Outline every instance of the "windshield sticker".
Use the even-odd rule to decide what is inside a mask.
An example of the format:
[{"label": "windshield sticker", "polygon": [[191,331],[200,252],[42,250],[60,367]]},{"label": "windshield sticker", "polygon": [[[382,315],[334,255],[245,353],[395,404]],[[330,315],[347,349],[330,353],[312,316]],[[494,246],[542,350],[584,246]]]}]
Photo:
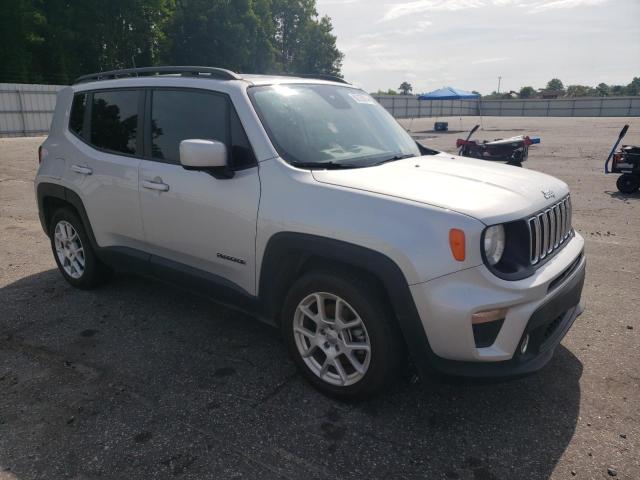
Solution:
[{"label": "windshield sticker", "polygon": [[349,93],[349,96],[354,99],[357,103],[366,104],[370,104],[375,105],[375,100],[370,96],[365,94],[359,93]]}]

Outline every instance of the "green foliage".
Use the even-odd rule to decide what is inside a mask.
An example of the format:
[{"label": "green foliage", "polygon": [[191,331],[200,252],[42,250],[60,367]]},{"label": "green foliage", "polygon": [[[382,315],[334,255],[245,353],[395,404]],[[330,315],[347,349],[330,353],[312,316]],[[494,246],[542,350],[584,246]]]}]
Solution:
[{"label": "green foliage", "polygon": [[[601,83],[594,87],[583,85],[569,85],[565,91],[561,81],[557,79],[553,79],[548,82],[546,90],[564,92],[566,97],[619,96],[627,96],[640,95],[640,77],[636,77],[627,85],[608,85],[605,83]],[[526,86],[520,89],[519,98],[532,98],[537,96],[538,94],[532,87]],[[501,98],[495,91],[492,94],[484,97],[489,99],[494,98]]]},{"label": "green foliage", "polygon": [[0,76],[11,82],[18,82],[27,77],[35,60],[33,52],[44,40],[39,34],[39,29],[44,20],[39,12],[33,9],[29,0],[15,0],[11,1],[3,0],[0,3]]},{"label": "green foliage", "polygon": [[0,81],[67,83],[80,74],[112,69],[163,64],[187,65],[191,64],[223,67],[242,72],[271,73],[317,73],[340,75],[343,54],[338,50],[330,18],[318,16],[314,0],[12,0],[0,0]]},{"label": "green foliage", "polygon": [[610,91],[609,87],[606,83],[601,83],[595,88],[595,92],[597,96],[601,96],[601,97],[609,95]]},{"label": "green foliage", "polygon": [[519,97],[522,98],[531,98],[535,97],[536,93],[536,91],[533,87],[529,86],[525,86],[520,89],[519,93]]},{"label": "green foliage", "polygon": [[581,85],[571,85],[567,87],[566,95],[569,97],[578,97],[593,96],[597,93],[592,87]]},{"label": "green foliage", "polygon": [[546,88],[549,90],[556,91],[560,91],[564,90],[564,87],[562,81],[556,78],[552,78],[547,84]]},{"label": "green foliage", "polygon": [[640,95],[640,77],[634,77],[632,81],[627,85],[626,90],[626,95]]},{"label": "green foliage", "polygon": [[493,100],[502,99],[504,98],[504,94],[499,93],[496,91],[492,91],[492,93],[487,95],[485,95],[481,98],[488,100]]},{"label": "green foliage", "polygon": [[399,91],[404,95],[409,95],[412,91],[413,89],[411,84],[405,81],[404,81],[400,84],[399,89]]}]

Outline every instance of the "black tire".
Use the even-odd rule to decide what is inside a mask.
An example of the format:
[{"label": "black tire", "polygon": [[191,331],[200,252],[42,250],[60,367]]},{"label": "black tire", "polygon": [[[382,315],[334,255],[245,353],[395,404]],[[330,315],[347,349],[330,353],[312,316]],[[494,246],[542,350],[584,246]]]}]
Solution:
[{"label": "black tire", "polygon": [[628,194],[632,194],[636,192],[640,189],[640,175],[628,174],[622,174],[617,180],[616,184],[618,189],[621,193]]},{"label": "black tire", "polygon": [[[289,291],[285,300],[281,322],[282,333],[295,363],[308,381],[323,393],[342,400],[354,400],[374,395],[392,384],[399,376],[400,370],[406,358],[404,343],[391,310],[384,299],[384,295],[376,285],[361,278],[356,274],[346,271],[333,272],[314,271],[305,274],[295,282]],[[306,364],[296,344],[294,329],[298,305],[315,292],[322,292],[340,297],[356,312],[362,320],[370,345],[370,356],[368,367],[362,377],[354,383],[347,385],[336,385],[322,379]],[[346,355],[342,354],[342,363],[349,362]],[[337,375],[335,367],[328,367],[333,368],[333,372]],[[353,364],[347,363],[346,368]]]},{"label": "black tire", "polygon": [[[50,235],[50,241],[53,255],[59,270],[67,282],[73,286],[80,289],[92,289],[104,283],[110,276],[112,271],[99,260],[90,242],[83,224],[75,212],[69,208],[60,208],[54,212],[52,216],[49,229]],[[69,223],[77,233],[84,255],[84,270],[78,278],[74,278],[70,274],[66,272],[56,251],[55,237],[56,227],[59,223],[64,221]]]}]

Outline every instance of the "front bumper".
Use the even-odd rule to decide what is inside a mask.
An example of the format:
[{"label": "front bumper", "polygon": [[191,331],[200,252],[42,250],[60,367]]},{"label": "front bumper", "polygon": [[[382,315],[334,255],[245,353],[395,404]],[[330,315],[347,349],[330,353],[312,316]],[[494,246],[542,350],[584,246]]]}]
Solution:
[{"label": "front bumper", "polygon": [[[425,349],[428,353],[418,364],[428,362],[427,369],[449,374],[468,376],[508,376],[524,374],[541,368],[551,359],[554,350],[583,309],[580,299],[585,276],[586,263],[582,253],[584,244],[583,238],[577,235],[554,259],[543,266],[531,277],[518,281],[503,281],[494,276],[483,266],[468,269],[421,284],[411,286],[411,291],[429,344]],[[471,323],[471,315],[479,311],[504,307],[509,308],[506,317],[492,345],[482,348],[477,347]],[[527,333],[531,338],[526,354],[520,354],[519,346]]]}]

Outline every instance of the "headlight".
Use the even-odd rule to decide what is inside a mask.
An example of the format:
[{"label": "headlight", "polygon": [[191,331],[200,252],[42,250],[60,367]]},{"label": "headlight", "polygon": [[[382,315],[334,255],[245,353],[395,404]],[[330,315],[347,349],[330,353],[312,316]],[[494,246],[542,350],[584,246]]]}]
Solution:
[{"label": "headlight", "polygon": [[505,247],[505,230],[503,225],[494,225],[486,229],[484,236],[484,242],[483,246],[486,259],[490,266],[496,265],[501,260]]}]

